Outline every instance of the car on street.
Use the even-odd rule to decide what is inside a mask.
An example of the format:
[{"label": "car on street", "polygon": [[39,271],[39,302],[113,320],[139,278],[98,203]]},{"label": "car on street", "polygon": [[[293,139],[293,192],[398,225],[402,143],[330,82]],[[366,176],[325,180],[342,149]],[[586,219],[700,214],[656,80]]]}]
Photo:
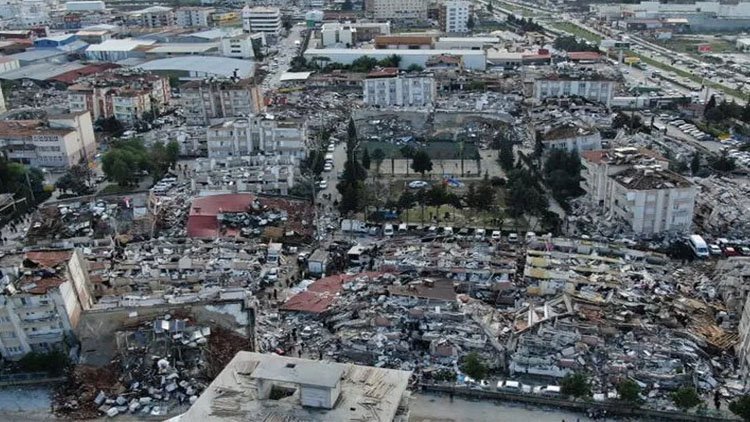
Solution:
[{"label": "car on street", "polygon": [[330,163],[325,163],[323,170],[327,172],[332,170],[333,169],[333,165]]},{"label": "car on street", "polygon": [[496,241],[500,240],[502,236],[501,231],[497,230],[494,230],[491,234],[491,239]]},{"label": "car on street", "polygon": [[519,238],[518,234],[516,233],[510,233],[508,236],[508,242],[511,243],[517,243]]},{"label": "car on street", "polygon": [[319,188],[322,189],[327,189],[328,185],[328,181],[326,180],[321,180],[319,183]]},{"label": "car on street", "polygon": [[429,185],[428,183],[424,181],[417,180],[415,181],[409,182],[408,187],[414,189],[419,189],[427,187]]}]

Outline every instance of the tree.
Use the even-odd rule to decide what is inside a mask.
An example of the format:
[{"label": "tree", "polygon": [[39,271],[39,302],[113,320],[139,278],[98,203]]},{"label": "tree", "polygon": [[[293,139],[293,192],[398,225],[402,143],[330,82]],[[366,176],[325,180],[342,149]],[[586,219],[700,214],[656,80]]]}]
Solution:
[{"label": "tree", "polygon": [[736,168],[736,164],[733,158],[728,156],[726,150],[720,156],[712,161],[710,165],[714,170],[722,172],[731,172]]},{"label": "tree", "polygon": [[344,164],[344,169],[342,175],[342,180],[337,185],[337,189],[342,196],[342,200],[339,204],[339,209],[342,214],[348,213],[360,210],[365,204],[364,184],[362,183],[366,178],[366,171],[357,159],[356,152],[358,145],[356,126],[353,119],[350,118],[347,131],[347,141],[346,150],[347,158]]},{"label": "tree", "polygon": [[63,192],[71,191],[77,196],[90,194],[93,190],[86,183],[91,177],[91,171],[86,164],[79,164],[70,168],[63,176],[59,178],[55,184],[56,188]]},{"label": "tree", "polygon": [[476,380],[481,380],[485,378],[488,371],[487,367],[476,352],[471,352],[464,357],[463,362],[461,366],[461,370],[467,375],[472,378]]},{"label": "tree", "polygon": [[684,411],[685,411],[698,405],[703,402],[702,401],[696,391],[693,387],[682,387],[676,391],[671,394],[671,397],[675,406]]},{"label": "tree", "polygon": [[99,120],[99,125],[103,131],[111,134],[115,136],[119,136],[124,132],[124,127],[121,122],[113,116],[108,118]]},{"label": "tree", "polygon": [[180,149],[180,145],[175,139],[167,143],[166,148],[167,158],[170,164],[170,167],[174,167],[176,164],[179,157]]},{"label": "tree", "polygon": [[717,103],[715,95],[711,95],[710,99],[709,99],[704,108],[704,117],[708,117],[711,111],[717,107]]},{"label": "tree", "polygon": [[382,162],[383,162],[385,158],[385,154],[383,150],[379,148],[378,148],[373,151],[372,159],[375,161],[376,169],[376,171],[379,175]]},{"label": "tree", "polygon": [[690,166],[691,174],[696,175],[699,171],[701,167],[701,157],[700,153],[696,151],[693,155],[691,161]]},{"label": "tree", "polygon": [[579,373],[573,373],[565,376],[561,381],[560,385],[562,394],[566,396],[570,396],[578,398],[582,398],[589,397],[591,394],[589,382],[585,374]]},{"label": "tree", "polygon": [[424,70],[425,69],[421,66],[417,64],[412,64],[408,66],[406,70],[408,72],[420,72]]},{"label": "tree", "polygon": [[544,165],[544,170],[545,182],[554,197],[560,204],[563,208],[567,208],[569,199],[580,195],[584,192],[580,187],[579,183],[581,179],[581,168],[580,157],[576,151],[569,152],[563,149],[553,149],[548,155]]},{"label": "tree", "polygon": [[514,161],[513,144],[508,140],[503,139],[500,143],[499,147],[499,155],[498,160],[501,166],[506,172],[512,170],[513,168]]},{"label": "tree", "polygon": [[739,416],[745,421],[750,421],[750,395],[743,395],[743,396],[730,403],[729,406],[730,411]]},{"label": "tree", "polygon": [[365,149],[361,160],[362,167],[366,170],[370,170],[371,161],[368,149]]},{"label": "tree", "polygon": [[621,400],[628,402],[628,403],[637,404],[641,402],[640,393],[640,387],[634,380],[627,379],[617,384],[617,391]]},{"label": "tree", "polygon": [[433,167],[433,164],[429,155],[425,150],[421,150],[421,149],[414,153],[412,162],[411,167],[414,171],[420,173],[424,176],[426,172],[432,171]]},{"label": "tree", "polygon": [[507,184],[508,188],[508,212],[513,217],[519,217],[525,214],[536,215],[540,215],[548,208],[548,202],[544,193],[541,189],[538,184],[527,170],[521,168],[517,168],[509,171]]},{"label": "tree", "polygon": [[475,21],[473,15],[471,15],[468,18],[467,23],[467,27],[470,31],[471,30],[473,29],[475,25]]},{"label": "tree", "polygon": [[494,7],[492,1],[489,1],[486,6],[487,12],[491,14],[493,13]]},{"label": "tree", "polygon": [[115,143],[108,152],[103,155],[102,160],[102,168],[107,178],[114,181],[123,186],[139,179],[140,172],[145,171],[154,171],[154,168],[158,174],[162,169],[166,160],[166,152],[163,145],[153,147],[151,153],[146,149],[141,140],[132,140]]},{"label": "tree", "polygon": [[345,0],[341,8],[342,11],[349,11],[353,10],[353,5],[352,0]]}]

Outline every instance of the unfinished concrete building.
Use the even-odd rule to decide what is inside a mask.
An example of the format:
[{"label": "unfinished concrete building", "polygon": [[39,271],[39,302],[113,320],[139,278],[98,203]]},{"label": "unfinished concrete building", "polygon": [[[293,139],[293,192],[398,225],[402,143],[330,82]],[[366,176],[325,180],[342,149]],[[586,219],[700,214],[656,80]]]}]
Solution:
[{"label": "unfinished concrete building", "polygon": [[407,388],[411,372],[397,370],[286,357],[270,354],[239,352],[186,413],[171,420],[176,422],[200,420],[205,421],[222,421],[228,418],[239,418],[249,420],[266,420],[275,418],[314,421],[361,420],[408,421],[409,392]]}]

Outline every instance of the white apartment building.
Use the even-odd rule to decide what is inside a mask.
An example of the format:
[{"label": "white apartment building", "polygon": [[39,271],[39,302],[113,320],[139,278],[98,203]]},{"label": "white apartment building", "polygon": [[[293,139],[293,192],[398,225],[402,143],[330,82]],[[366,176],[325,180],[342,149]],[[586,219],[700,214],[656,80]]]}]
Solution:
[{"label": "white apartment building", "polygon": [[606,190],[610,193],[604,200],[604,206],[615,219],[625,222],[635,234],[647,237],[664,232],[689,233],[692,225],[695,201],[698,190],[694,184],[678,174],[664,169],[660,165],[646,166],[638,165],[624,170],[609,177],[612,187]]},{"label": "white apartment building", "polygon": [[233,119],[211,126],[207,130],[207,150],[209,158],[222,158],[248,156],[263,153],[274,153],[283,157],[294,157],[298,159],[304,159],[306,152],[306,127],[304,123],[291,121],[281,121],[259,117]]},{"label": "white apartment building", "polygon": [[271,7],[255,7],[245,6],[242,10],[243,31],[251,33],[260,32],[273,36],[278,36],[281,32],[282,28],[281,17],[281,13],[279,8]]},{"label": "white apartment building", "polygon": [[428,0],[373,0],[368,3],[372,6],[372,10],[367,11],[372,13],[374,19],[393,20],[427,20]]},{"label": "white apartment building", "polygon": [[174,26],[176,23],[174,10],[170,7],[158,6],[152,6],[138,11],[130,12],[132,19],[139,25],[146,28],[157,28],[161,27]]},{"label": "white apartment building", "polygon": [[442,6],[440,22],[442,30],[449,33],[465,33],[470,31],[468,25],[471,12],[471,2],[464,0],[451,0],[446,2]]},{"label": "white apartment building", "polygon": [[[1,280],[3,292],[0,296],[0,353],[4,359],[17,360],[31,352],[45,353],[52,350],[64,348],[65,339],[74,336],[74,330],[77,325],[82,312],[91,308],[94,302],[91,291],[85,259],[78,250],[44,250],[15,255],[7,255],[0,260],[0,269],[3,275]],[[34,267],[25,268],[24,259],[34,263]]]},{"label": "white apartment building", "polygon": [[[424,75],[413,76],[409,75],[398,75],[398,70],[393,68],[393,72],[387,72],[391,69],[386,69],[370,73],[375,77],[369,77],[363,81],[363,87],[364,103],[368,105],[385,107],[392,106],[424,106],[433,104],[436,94],[436,85],[433,77]],[[380,72],[385,76],[378,76]]]},{"label": "white apartment building", "polygon": [[321,25],[320,33],[323,47],[327,47],[335,45],[354,45],[356,42],[369,41],[373,39],[377,36],[390,34],[390,22],[385,22],[341,23],[332,22],[334,23],[325,23]]},{"label": "white apartment building", "polygon": [[211,16],[216,10],[212,8],[192,7],[186,7],[182,8],[175,9],[175,19],[178,26],[183,27],[208,27],[211,22]]},{"label": "white apartment building", "polygon": [[583,180],[581,185],[593,205],[603,207],[606,198],[611,197],[611,192],[607,191],[612,187],[609,177],[636,165],[658,166],[665,170],[668,169],[669,161],[654,150],[626,147],[607,150],[598,150],[582,151],[580,155],[583,168],[581,175]]},{"label": "white apartment building", "polygon": [[50,18],[49,11],[57,9],[57,2],[52,2],[45,0],[21,0],[19,6],[19,15],[11,17],[19,24],[26,27],[50,24]]},{"label": "white apartment building", "polygon": [[597,150],[601,149],[601,136],[598,130],[573,124],[565,124],[550,129],[541,133],[541,140],[544,150],[559,149],[564,149],[568,151],[582,151]]},{"label": "white apartment building", "polygon": [[220,51],[222,56],[227,57],[246,59],[250,59],[255,58],[255,51],[253,47],[254,42],[261,47],[266,45],[265,37],[263,33],[258,33],[252,34],[248,33],[244,33],[236,36],[224,38],[221,39]]},{"label": "white apartment building", "polygon": [[181,103],[183,107],[183,112],[189,125],[200,125],[209,124],[212,120],[237,117],[248,117],[253,116],[265,109],[261,92],[258,86],[254,85],[251,79],[238,80],[226,79],[207,79],[187,82],[181,86]]},{"label": "white apartment building", "polygon": [[149,90],[124,90],[116,91],[111,95],[113,117],[126,126],[132,126],[147,113],[152,110],[152,103]]},{"label": "white apartment building", "polygon": [[533,86],[533,97],[540,101],[547,98],[556,97],[561,97],[578,96],[610,106],[614,91],[615,85],[615,81],[607,79],[597,78],[588,79],[584,78],[574,78],[563,75],[553,75],[535,80]]},{"label": "white apartment building", "polygon": [[96,152],[96,144],[91,116],[87,111],[58,116],[50,116],[46,122],[38,120],[14,121],[6,121],[0,122],[0,149],[9,160],[37,167],[59,167],[66,168],[77,164],[83,159],[93,156]]}]

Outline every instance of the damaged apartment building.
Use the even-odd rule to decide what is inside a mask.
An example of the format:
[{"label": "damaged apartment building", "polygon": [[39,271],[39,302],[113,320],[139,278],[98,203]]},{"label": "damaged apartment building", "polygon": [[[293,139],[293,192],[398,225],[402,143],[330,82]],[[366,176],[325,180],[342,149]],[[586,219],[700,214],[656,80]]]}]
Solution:
[{"label": "damaged apartment building", "polygon": [[307,129],[304,120],[281,120],[265,115],[228,119],[208,127],[206,138],[207,157],[212,158],[223,158],[262,154],[274,154],[284,157],[305,158],[306,152]]},{"label": "damaged apartment building", "polygon": [[56,349],[65,349],[75,346],[73,331],[79,322],[82,312],[92,308],[94,301],[89,282],[87,264],[80,250],[40,250],[17,254],[8,254],[0,258],[0,273],[3,291],[0,298],[0,352],[4,359],[16,360],[31,352],[45,352]]},{"label": "damaged apartment building", "polygon": [[187,82],[180,87],[180,103],[185,118],[189,125],[208,125],[220,119],[235,118],[248,118],[264,111],[265,106],[260,88],[250,79],[228,78],[210,78]]},{"label": "damaged apartment building", "polygon": [[68,106],[72,112],[90,111],[94,121],[102,119],[114,118],[126,125],[133,125],[147,114],[157,114],[165,109],[171,98],[171,90],[168,78],[137,69],[114,69],[79,79],[76,83],[68,88]]},{"label": "damaged apartment building", "polygon": [[584,170],[582,188],[587,192],[587,199],[597,212],[603,213],[626,227],[626,231],[645,237],[669,232],[678,233],[687,233],[692,225],[693,215],[698,189],[692,182],[668,169],[668,161],[652,150],[638,149],[629,147],[609,150],[584,151],[581,155]]}]

